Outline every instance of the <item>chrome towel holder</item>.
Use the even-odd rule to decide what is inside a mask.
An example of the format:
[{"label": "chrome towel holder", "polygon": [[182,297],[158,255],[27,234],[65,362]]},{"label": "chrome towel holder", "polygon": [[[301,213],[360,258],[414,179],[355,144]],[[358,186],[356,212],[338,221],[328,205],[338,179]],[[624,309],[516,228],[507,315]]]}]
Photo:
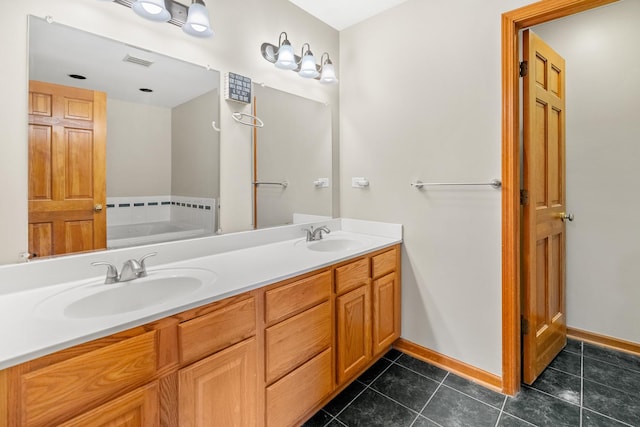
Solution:
[{"label": "chrome towel holder", "polygon": [[[244,125],[249,126],[261,128],[265,126],[262,120],[256,116],[247,113],[239,112],[232,113],[232,118],[237,122]],[[248,118],[252,120],[252,122],[248,122],[244,120],[244,118]],[[254,120],[257,123],[253,123]]]},{"label": "chrome towel holder", "polygon": [[502,185],[501,181],[497,179],[494,179],[489,182],[456,182],[430,183],[426,183],[418,180],[410,184],[411,186],[416,188],[421,189],[428,186],[487,186],[487,185],[492,187],[495,189],[500,189]]}]

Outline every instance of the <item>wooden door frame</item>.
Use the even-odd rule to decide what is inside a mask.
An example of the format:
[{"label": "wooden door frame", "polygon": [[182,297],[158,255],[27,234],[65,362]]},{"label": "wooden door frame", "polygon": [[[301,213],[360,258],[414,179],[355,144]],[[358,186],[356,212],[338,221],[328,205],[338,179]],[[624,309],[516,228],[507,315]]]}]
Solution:
[{"label": "wooden door frame", "polygon": [[502,388],[504,393],[512,395],[519,391],[521,378],[520,283],[521,278],[520,163],[519,116],[520,112],[519,85],[519,31],[525,28],[551,21],[615,2],[619,0],[542,0],[520,8],[504,13],[501,20],[502,30],[502,174],[502,357]]}]

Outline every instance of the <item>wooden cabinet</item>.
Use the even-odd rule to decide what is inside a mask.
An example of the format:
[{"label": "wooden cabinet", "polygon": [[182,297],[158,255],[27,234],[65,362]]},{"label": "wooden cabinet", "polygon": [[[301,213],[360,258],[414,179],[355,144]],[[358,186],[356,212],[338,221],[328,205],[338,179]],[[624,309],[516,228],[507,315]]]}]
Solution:
[{"label": "wooden cabinet", "polygon": [[0,427],[89,426],[132,427],[292,427],[302,423],[386,351],[400,335],[400,249],[395,246],[259,289],[199,307],[138,327],[73,347],[0,371]]},{"label": "wooden cabinet", "polygon": [[258,425],[256,411],[258,390],[256,356],[256,338],[250,338],[180,370],[179,375],[179,427],[245,427]]},{"label": "wooden cabinet", "polygon": [[371,358],[371,329],[370,286],[366,284],[336,298],[337,326],[337,377],[339,385],[353,377],[367,366]]},{"label": "wooden cabinet", "polygon": [[379,253],[341,265],[335,269],[337,341],[336,347],[337,361],[337,384],[342,384],[358,375],[371,362],[372,358],[380,355],[391,346],[400,335],[400,316],[399,247],[394,247]]},{"label": "wooden cabinet", "polygon": [[268,289],[265,293],[265,321],[267,326],[265,330],[265,383],[266,423],[267,427],[285,427],[298,425],[309,410],[319,403],[333,391],[333,349],[331,289],[331,270],[327,270]]}]

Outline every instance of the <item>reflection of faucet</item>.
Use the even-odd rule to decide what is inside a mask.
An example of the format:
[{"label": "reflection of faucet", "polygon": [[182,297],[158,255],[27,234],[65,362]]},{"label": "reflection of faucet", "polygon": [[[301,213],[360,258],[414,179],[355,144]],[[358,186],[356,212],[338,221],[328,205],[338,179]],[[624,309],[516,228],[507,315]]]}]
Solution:
[{"label": "reflection of faucet", "polygon": [[314,229],[313,225],[308,229],[304,228],[303,230],[306,231],[306,240],[307,242],[319,240],[322,240],[323,236],[322,232],[326,232],[328,234],[332,231],[326,226],[321,226],[314,230]]},{"label": "reflection of faucet", "polygon": [[91,264],[95,266],[104,265],[108,266],[107,275],[104,283],[109,284],[128,281],[147,276],[145,261],[147,257],[155,256],[158,252],[154,252],[143,256],[140,260],[130,259],[124,263],[119,275],[117,269],[114,265],[107,262],[94,262]]}]

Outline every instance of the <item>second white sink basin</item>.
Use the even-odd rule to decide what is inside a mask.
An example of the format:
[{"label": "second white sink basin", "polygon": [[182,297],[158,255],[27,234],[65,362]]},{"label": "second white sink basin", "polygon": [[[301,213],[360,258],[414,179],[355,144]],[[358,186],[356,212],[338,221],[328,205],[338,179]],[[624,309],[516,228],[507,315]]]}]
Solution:
[{"label": "second white sink basin", "polygon": [[205,286],[213,284],[217,276],[209,270],[193,268],[176,268],[174,269],[160,269],[149,272],[147,277],[136,279],[131,281],[112,284],[97,283],[93,282],[61,292],[48,298],[40,303],[36,309],[40,314],[49,317],[58,317],[84,319],[116,315],[135,311],[185,297]]},{"label": "second white sink basin", "polygon": [[355,249],[364,244],[357,240],[342,238],[327,238],[325,239],[319,240],[307,243],[307,249],[315,251],[326,252],[334,252]]}]

